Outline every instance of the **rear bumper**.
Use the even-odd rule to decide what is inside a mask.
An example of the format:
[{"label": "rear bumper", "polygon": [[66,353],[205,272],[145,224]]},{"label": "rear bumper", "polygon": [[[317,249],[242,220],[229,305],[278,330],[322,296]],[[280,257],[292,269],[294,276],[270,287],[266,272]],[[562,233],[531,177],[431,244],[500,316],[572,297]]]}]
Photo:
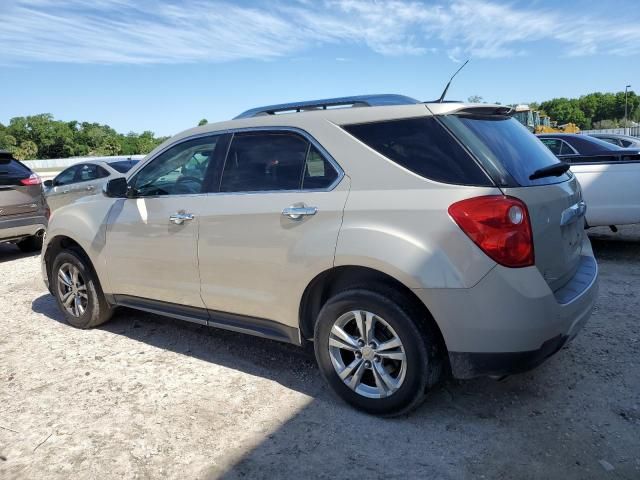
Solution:
[{"label": "rear bumper", "polygon": [[47,220],[44,215],[32,215],[34,216],[15,218],[0,218],[0,242],[15,240],[36,234],[39,231],[46,230]]},{"label": "rear bumper", "polygon": [[598,269],[587,239],[583,252],[579,270],[563,289],[552,292],[537,268],[511,269],[497,266],[474,287],[469,289],[425,290],[416,290],[416,294],[422,299],[433,315],[441,330],[448,349],[453,376],[457,378],[469,378],[486,375],[504,375],[526,371],[537,366],[556,352],[576,335],[588,320],[596,301],[598,289]]}]

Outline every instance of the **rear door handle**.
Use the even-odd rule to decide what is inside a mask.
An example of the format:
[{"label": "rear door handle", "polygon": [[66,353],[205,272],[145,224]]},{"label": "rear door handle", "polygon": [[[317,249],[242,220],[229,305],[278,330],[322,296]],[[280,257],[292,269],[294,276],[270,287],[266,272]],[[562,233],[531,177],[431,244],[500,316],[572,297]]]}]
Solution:
[{"label": "rear door handle", "polygon": [[169,221],[177,225],[181,225],[186,221],[190,221],[194,219],[194,215],[189,213],[181,212],[180,212],[170,215],[169,219]]},{"label": "rear door handle", "polygon": [[93,185],[88,185],[87,187],[86,185],[86,190],[89,191],[93,191],[95,188],[95,186]]},{"label": "rear door handle", "polygon": [[299,220],[306,216],[311,216],[316,214],[318,210],[317,207],[299,206],[291,206],[286,208],[282,210],[282,215],[294,220]]}]

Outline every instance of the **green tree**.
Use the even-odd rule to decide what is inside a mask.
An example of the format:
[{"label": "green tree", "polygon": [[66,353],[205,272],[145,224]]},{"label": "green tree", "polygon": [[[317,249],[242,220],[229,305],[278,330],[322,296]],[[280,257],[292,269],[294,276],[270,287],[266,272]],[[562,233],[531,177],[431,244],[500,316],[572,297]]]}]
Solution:
[{"label": "green tree", "polygon": [[198,122],[198,126],[202,126],[207,124],[208,122],[208,120],[203,118],[204,119],[202,119]]}]

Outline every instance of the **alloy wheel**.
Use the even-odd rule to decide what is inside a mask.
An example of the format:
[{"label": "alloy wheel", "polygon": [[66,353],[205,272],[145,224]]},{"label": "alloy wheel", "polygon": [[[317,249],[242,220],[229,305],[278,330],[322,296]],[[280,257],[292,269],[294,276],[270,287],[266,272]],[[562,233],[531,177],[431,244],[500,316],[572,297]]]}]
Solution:
[{"label": "alloy wheel", "polygon": [[78,267],[70,263],[65,263],[58,269],[58,296],[63,306],[67,312],[75,317],[81,317],[86,311],[88,304],[88,296],[86,283]]},{"label": "alloy wheel", "polygon": [[404,347],[399,337],[386,320],[370,311],[356,310],[343,314],[333,324],[329,339],[329,354],[335,371],[345,384],[355,392],[367,398],[382,398],[390,396],[400,388],[406,375],[406,357]]}]

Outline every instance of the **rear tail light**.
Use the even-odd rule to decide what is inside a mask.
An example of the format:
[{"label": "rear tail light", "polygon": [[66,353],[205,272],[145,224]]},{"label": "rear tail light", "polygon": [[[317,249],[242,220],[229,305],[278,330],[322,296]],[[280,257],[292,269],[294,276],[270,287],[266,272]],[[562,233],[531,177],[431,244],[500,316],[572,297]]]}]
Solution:
[{"label": "rear tail light", "polygon": [[21,184],[27,186],[34,185],[38,185],[42,183],[41,179],[37,174],[33,173],[28,177],[20,180]]},{"label": "rear tail light", "polygon": [[496,195],[497,196],[484,196],[467,199],[453,204],[448,209],[450,215],[467,236],[485,253],[496,262],[507,267],[525,267],[534,265],[534,250],[531,226],[528,211],[525,204],[518,199],[512,197]]}]

